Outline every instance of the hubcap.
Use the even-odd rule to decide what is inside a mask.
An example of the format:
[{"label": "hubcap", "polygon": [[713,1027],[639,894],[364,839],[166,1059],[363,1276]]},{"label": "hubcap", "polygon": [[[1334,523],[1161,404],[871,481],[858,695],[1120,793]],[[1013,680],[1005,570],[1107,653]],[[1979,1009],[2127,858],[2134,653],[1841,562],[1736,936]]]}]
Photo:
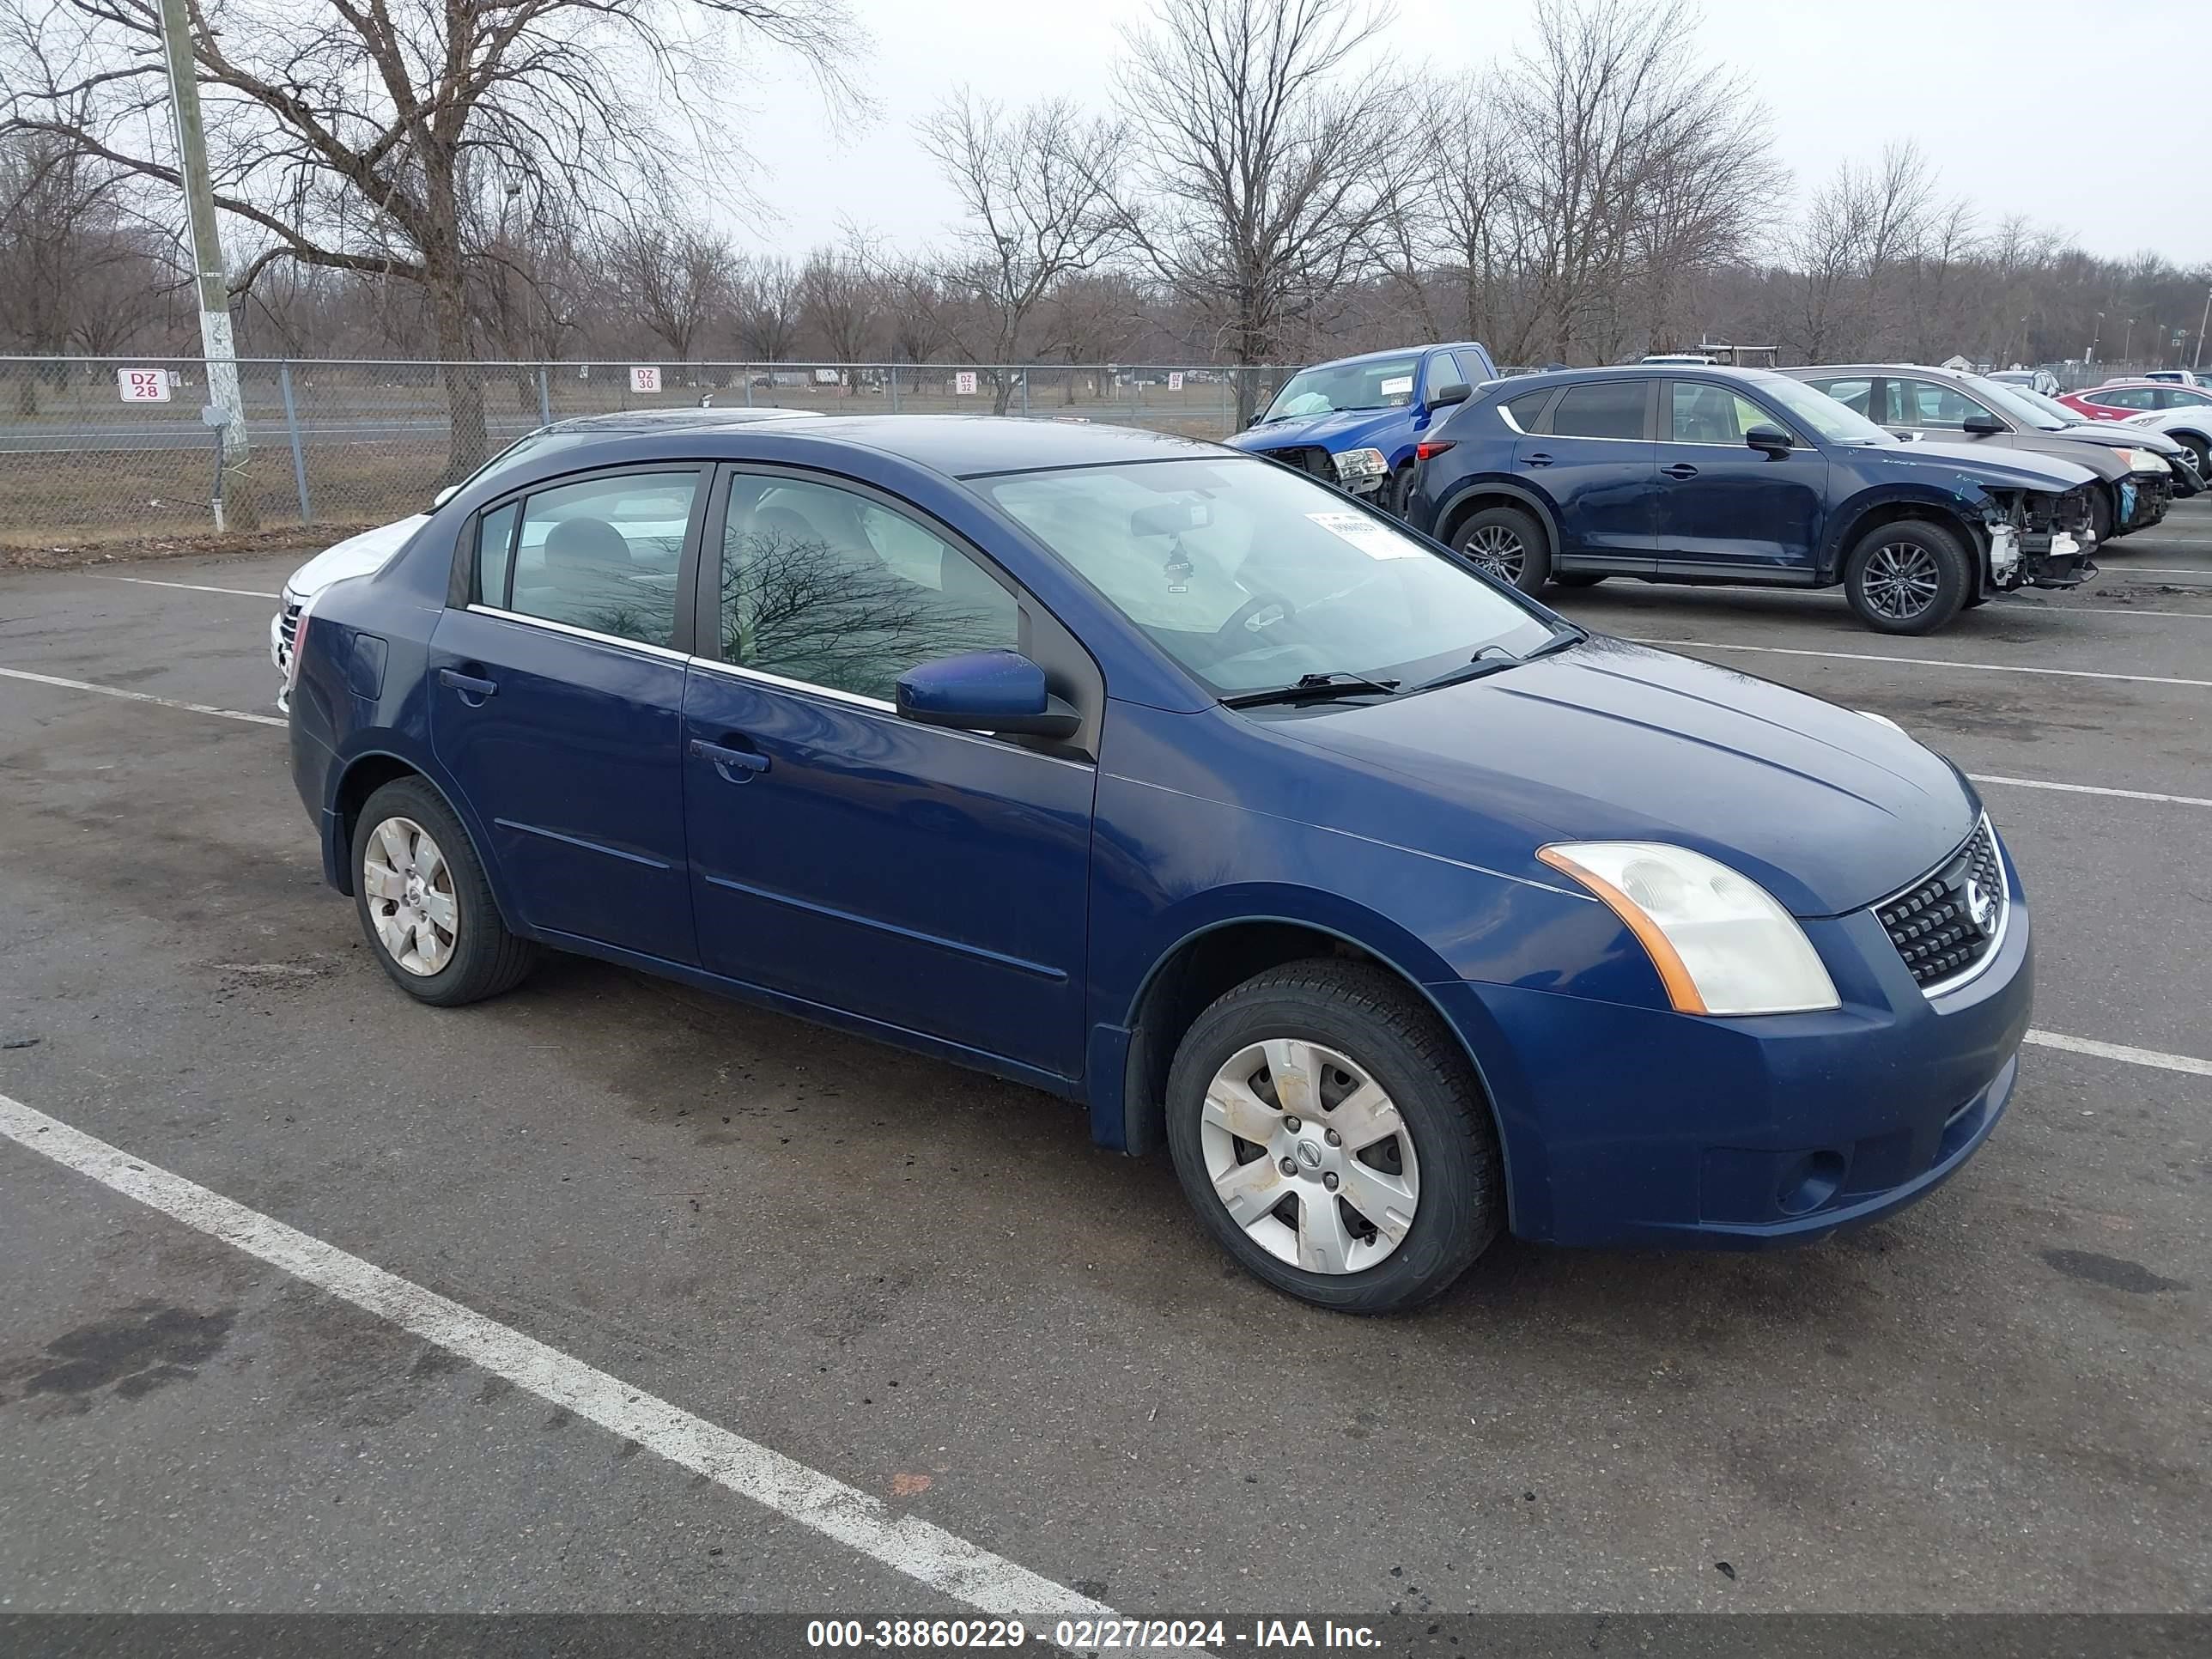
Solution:
[{"label": "hubcap", "polygon": [[1279,1260],[1308,1271],[1332,1274],[1355,1273],[1386,1260],[1405,1239],[1418,1206],[1419,1171],[1412,1138],[1393,1102],[1364,1070],[1342,1053],[1296,1039],[1275,1039],[1243,1048],[1221,1067],[1208,1087],[1200,1128],[1201,1149],[1214,1190],[1232,1219],[1253,1242]]},{"label": "hubcap", "polygon": [[1520,538],[1504,525],[1485,525],[1473,531],[1462,550],[1480,568],[1510,581],[1517,580],[1525,563],[1526,550]]},{"label": "hubcap", "polygon": [[450,869],[434,840],[411,818],[392,817],[380,823],[367,840],[361,876],[369,913],[383,949],[403,970],[420,977],[435,975],[449,963],[458,939],[458,915]]},{"label": "hubcap", "polygon": [[1911,543],[1896,543],[1878,548],[1869,560],[1863,585],[1869,605],[1879,614],[1894,620],[1911,620],[1934,605],[1940,591],[1940,579],[1935,559],[1927,550]]}]

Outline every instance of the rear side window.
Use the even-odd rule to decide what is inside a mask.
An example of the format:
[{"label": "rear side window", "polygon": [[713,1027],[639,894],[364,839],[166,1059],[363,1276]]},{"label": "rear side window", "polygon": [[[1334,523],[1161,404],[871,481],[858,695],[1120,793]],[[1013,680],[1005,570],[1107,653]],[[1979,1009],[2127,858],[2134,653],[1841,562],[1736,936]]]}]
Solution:
[{"label": "rear side window", "polygon": [[2154,409],[2156,393],[2148,388],[2121,388],[2113,390],[2093,392],[2087,394],[2090,400],[2100,404],[2139,410]]},{"label": "rear side window", "polygon": [[1505,402],[1503,406],[1522,432],[1535,432],[1544,408],[1554,395],[1555,388],[1547,387],[1541,390],[1520,395]]},{"label": "rear side window", "polygon": [[507,607],[514,534],[521,507],[519,502],[509,502],[482,516],[479,521],[476,554],[477,600],[501,608]]},{"label": "rear side window", "polygon": [[511,596],[507,608],[520,614],[664,647],[672,646],[681,556],[698,486],[698,474],[687,471],[604,477],[538,492],[524,501],[513,561]]},{"label": "rear side window", "polygon": [[1854,412],[1871,419],[1875,416],[1868,406],[1873,382],[1867,376],[1809,381],[1814,389],[1851,409]]},{"label": "rear side window", "polygon": [[1641,380],[1619,380],[1589,383],[1569,387],[1553,413],[1551,426],[1553,435],[1640,440],[1644,434],[1644,415],[1648,382]]},{"label": "rear side window", "polygon": [[1948,386],[1936,382],[1893,379],[1887,381],[1887,414],[1883,423],[1927,428],[1960,429],[1967,419],[1990,413],[1984,405]]}]

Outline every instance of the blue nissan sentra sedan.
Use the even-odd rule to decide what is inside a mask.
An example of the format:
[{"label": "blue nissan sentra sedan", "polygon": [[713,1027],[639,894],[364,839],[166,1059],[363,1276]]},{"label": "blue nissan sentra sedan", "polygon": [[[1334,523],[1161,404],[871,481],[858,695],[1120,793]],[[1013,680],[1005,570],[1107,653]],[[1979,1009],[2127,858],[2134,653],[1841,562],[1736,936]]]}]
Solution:
[{"label": "blue nissan sentra sedan", "polygon": [[1110,428],[914,416],[734,423],[699,416],[562,435],[446,501],[379,572],[325,588],[303,617],[289,701],[291,767],[338,888],[392,980],[424,1003],[462,1005],[512,988],[549,947],[624,963],[1019,1080],[1079,1103],[1097,1143],[1137,1154],[1164,1145],[1206,1227],[1255,1276],[1322,1306],[1362,1312],[1407,1307],[1450,1285],[1501,1230],[1556,1243],[1752,1246],[1812,1237],[1922,1197],[1981,1146],[2010,1098],[2031,999],[2030,918],[2010,859],[1962,774],[1891,725],[1749,677],[1586,632],[1393,520],[1307,477],[1218,446]]}]

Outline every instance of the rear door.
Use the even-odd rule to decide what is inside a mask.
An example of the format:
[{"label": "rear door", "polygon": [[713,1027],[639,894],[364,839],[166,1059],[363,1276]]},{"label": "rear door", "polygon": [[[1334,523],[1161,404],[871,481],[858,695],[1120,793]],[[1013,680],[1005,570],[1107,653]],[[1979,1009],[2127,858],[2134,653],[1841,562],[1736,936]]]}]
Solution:
[{"label": "rear door", "polygon": [[1084,1031],[1081,1004],[1095,763],[1082,748],[925,726],[897,717],[891,700],[896,676],[921,662],[975,649],[1018,650],[1044,664],[1055,689],[1095,718],[1103,712],[1103,683],[1073,638],[976,550],[912,506],[846,480],[752,469],[734,471],[709,537],[699,611],[701,647],[684,711],[689,837],[702,961],[717,973],[1066,1078],[1080,1074]]},{"label": "rear door", "polygon": [[[1662,435],[1655,448],[1659,496],[1656,537],[1660,570],[1746,580],[1810,580],[1824,508],[1829,462],[1788,421],[1729,385],[1684,379],[1662,386]],[[1779,457],[1749,447],[1743,434],[1763,423],[1791,434],[1796,447]]]},{"label": "rear door", "polygon": [[681,963],[697,962],[686,868],[679,747],[690,608],[688,576],[706,497],[703,467],[657,465],[605,472],[519,495],[478,514],[469,603],[444,611],[433,635],[428,690],[433,749],[483,823],[521,919],[533,928]]},{"label": "rear door", "polygon": [[1616,570],[1650,569],[1656,542],[1656,447],[1650,435],[1650,409],[1657,382],[1645,379],[1609,378],[1569,385],[1552,403],[1541,430],[1516,441],[1516,469],[1553,501],[1558,514],[1560,545],[1554,564],[1567,570],[1583,565]]}]

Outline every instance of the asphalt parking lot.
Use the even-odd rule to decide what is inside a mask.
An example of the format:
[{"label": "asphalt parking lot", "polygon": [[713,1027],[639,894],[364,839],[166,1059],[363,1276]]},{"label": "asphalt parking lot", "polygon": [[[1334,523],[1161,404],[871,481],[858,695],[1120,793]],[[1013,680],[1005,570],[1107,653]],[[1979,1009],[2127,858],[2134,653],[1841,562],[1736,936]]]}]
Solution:
[{"label": "asphalt parking lot", "polygon": [[[1993,602],[1932,639],[1891,641],[1857,629],[1838,597],[1608,586],[1559,598],[1578,619],[1889,715],[1976,775],[2039,910],[2038,1035],[2008,1121],[1957,1180],[1894,1220],[1811,1249],[1752,1257],[1561,1253],[1504,1241],[1449,1297],[1414,1317],[1361,1322],[1303,1308],[1231,1270],[1187,1213],[1169,1166],[1097,1152],[1076,1112],[1042,1096],[589,962],[556,959],[505,1000],[448,1013],[412,1005],[368,958],[349,904],[325,889],[270,716],[269,599],[298,556],[0,574],[0,1095],[476,1313],[675,1413],[628,1434],[513,1380],[523,1362],[462,1358],[416,1316],[385,1317],[9,1138],[0,1158],[0,1610],[959,1612],[970,1606],[920,1566],[958,1554],[1136,1616],[1565,1611],[2212,1611],[2212,503],[2197,500],[2108,553],[2094,585]],[[670,1455],[694,1422],[791,1463]]]}]

